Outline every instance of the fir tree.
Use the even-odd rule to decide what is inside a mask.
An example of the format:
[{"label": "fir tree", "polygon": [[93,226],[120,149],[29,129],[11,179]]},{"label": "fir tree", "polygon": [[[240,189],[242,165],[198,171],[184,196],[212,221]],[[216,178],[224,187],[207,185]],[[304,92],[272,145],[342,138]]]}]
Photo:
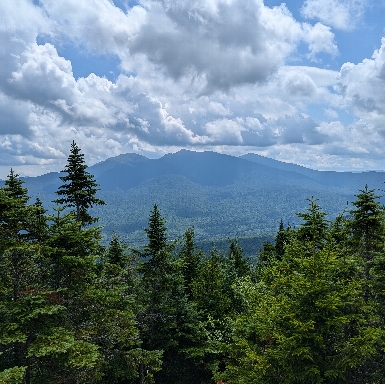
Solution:
[{"label": "fir tree", "polygon": [[365,274],[365,278],[369,280],[373,257],[379,252],[383,251],[383,245],[385,236],[384,227],[384,208],[378,200],[380,196],[375,195],[375,191],[368,189],[367,184],[364,190],[360,190],[360,193],[356,195],[357,200],[353,202],[355,209],[348,211],[352,216],[349,226],[352,235],[351,244],[364,260],[366,263]]},{"label": "fir tree", "polygon": [[283,223],[282,219],[281,219],[278,232],[275,238],[275,251],[277,259],[281,260],[284,254],[284,248],[286,243],[288,239],[288,235],[286,229],[285,231]]},{"label": "fir tree", "polygon": [[89,216],[88,209],[93,207],[93,205],[103,205],[106,203],[95,196],[98,190],[98,185],[94,179],[94,176],[86,171],[87,167],[85,163],[84,156],[74,140],[71,145],[70,154],[68,158],[66,168],[62,171],[68,174],[59,178],[65,183],[60,186],[56,194],[62,197],[53,201],[59,204],[64,204],[65,207],[74,207],[77,219],[83,226],[97,221],[99,219]]},{"label": "fir tree", "polygon": [[145,248],[145,252],[146,256],[150,256],[153,258],[161,251],[166,248],[167,242],[167,230],[165,226],[165,219],[161,215],[159,210],[157,204],[154,204],[153,208],[150,214],[148,222],[148,228],[145,229],[146,234],[148,239],[148,243]]},{"label": "fir tree", "polygon": [[372,307],[365,305],[363,298],[364,281],[351,274],[346,274],[346,269],[352,266],[359,269],[360,261],[353,255],[343,258],[335,252],[333,243],[324,242],[322,249],[307,246],[294,237],[287,246],[283,259],[266,266],[261,271],[258,283],[245,278],[237,287],[238,292],[244,300],[245,310],[238,315],[231,328],[233,329],[232,340],[226,344],[230,357],[224,374],[220,375],[227,381],[241,384],[254,383],[266,384],[295,383],[374,383],[364,370],[377,353],[377,349],[383,336],[383,332],[373,320],[376,316]]},{"label": "fir tree", "polygon": [[190,298],[192,298],[192,286],[194,282],[198,275],[199,267],[203,257],[202,253],[197,249],[195,242],[195,234],[193,228],[188,228],[185,232],[183,237],[183,241],[181,249],[179,253],[179,258],[181,262],[182,274],[183,274],[186,291]]},{"label": "fir tree", "polygon": [[328,216],[326,212],[322,211],[321,207],[317,203],[318,199],[313,198],[308,199],[309,205],[305,213],[297,213],[298,217],[302,218],[303,222],[297,233],[298,238],[304,244],[308,243],[312,248],[312,252],[314,253],[318,250],[323,248],[323,247],[326,242],[329,231],[329,221],[324,217]]},{"label": "fir tree", "polygon": [[10,173],[5,181],[5,186],[0,189],[0,252],[13,244],[14,246],[29,237],[29,223],[28,219],[30,211],[27,207],[27,203],[29,199],[28,190],[22,187],[24,181],[18,179],[18,175],[11,169]]}]

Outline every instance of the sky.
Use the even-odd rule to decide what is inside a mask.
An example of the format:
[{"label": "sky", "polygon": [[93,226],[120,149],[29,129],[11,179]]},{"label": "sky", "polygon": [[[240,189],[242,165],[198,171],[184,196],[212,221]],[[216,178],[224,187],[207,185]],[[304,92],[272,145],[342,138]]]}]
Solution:
[{"label": "sky", "polygon": [[289,0],[285,3],[271,0],[0,0],[0,178],[5,178],[11,167],[22,176],[33,176],[64,169],[73,139],[83,151],[88,166],[122,153],[138,153],[150,158],[157,158],[184,148],[199,151],[209,150],[237,156],[247,153],[254,153],[320,170],[385,170],[385,0]]}]

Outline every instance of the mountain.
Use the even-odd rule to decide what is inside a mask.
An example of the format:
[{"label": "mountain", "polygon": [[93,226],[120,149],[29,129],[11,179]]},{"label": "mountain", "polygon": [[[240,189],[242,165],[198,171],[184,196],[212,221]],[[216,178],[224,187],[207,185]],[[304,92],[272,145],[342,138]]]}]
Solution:
[{"label": "mountain", "polygon": [[347,172],[323,171],[317,171],[294,164],[282,162],[259,155],[250,153],[245,155],[240,156],[240,158],[259,164],[282,170],[295,172],[304,175],[320,184],[354,190],[363,189],[366,183],[371,188],[384,189],[385,176],[385,172],[381,171]]},{"label": "mountain", "polygon": [[[154,203],[157,203],[166,221],[170,238],[179,238],[186,228],[194,226],[198,240],[207,242],[236,237],[243,239],[249,246],[254,241],[259,244],[264,235],[272,236],[276,233],[280,219],[296,227],[301,223],[295,213],[305,211],[308,204],[307,199],[313,196],[318,199],[322,208],[334,217],[345,209],[351,209],[350,201],[354,200],[354,195],[367,184],[372,188],[384,188],[385,172],[365,172],[361,173],[317,171],[252,154],[237,157],[211,152],[197,152],[182,150],[173,154],[168,154],[159,159],[151,159],[135,154],[124,154],[106,160],[87,168],[100,185],[99,197],[106,201],[108,205],[93,208],[93,214],[99,217],[105,237],[109,238],[115,230],[129,245],[143,244],[145,237],[143,229],[147,224],[148,217]],[[56,197],[54,193],[61,184],[58,173],[50,173],[42,176],[25,178],[26,185],[31,196],[40,196],[46,207],[53,207],[52,200]]]}]

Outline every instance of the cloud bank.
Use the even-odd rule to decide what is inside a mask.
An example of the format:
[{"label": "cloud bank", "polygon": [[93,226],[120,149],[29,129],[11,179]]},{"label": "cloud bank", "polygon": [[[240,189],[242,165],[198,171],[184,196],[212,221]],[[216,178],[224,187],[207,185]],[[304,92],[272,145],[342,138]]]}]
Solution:
[{"label": "cloud bank", "polygon": [[[331,60],[340,54],[333,28],[345,29],[354,24],[352,18],[364,12],[365,1],[305,1],[301,8],[305,21],[296,20],[285,4],[270,8],[261,0],[140,1],[131,7],[119,8],[110,0],[92,0],[57,2],[41,0],[35,4],[30,0],[7,0],[0,3],[0,138],[0,176],[4,177],[7,167],[12,166],[27,174],[40,174],[50,170],[60,170],[66,159],[70,142],[74,140],[80,145],[90,164],[123,152],[135,152],[154,157],[182,148],[215,150],[237,155],[251,151],[317,168],[355,168],[360,158],[360,167],[374,167],[383,156],[385,117],[385,38],[372,57],[356,64],[346,62],[338,72],[318,65],[327,57]],[[58,52],[68,45],[75,54],[117,56],[119,63],[114,80],[98,76],[91,72],[86,77],[75,77],[73,63]],[[341,10],[337,19],[325,17],[331,8]],[[339,120],[347,114],[350,118]]]}]

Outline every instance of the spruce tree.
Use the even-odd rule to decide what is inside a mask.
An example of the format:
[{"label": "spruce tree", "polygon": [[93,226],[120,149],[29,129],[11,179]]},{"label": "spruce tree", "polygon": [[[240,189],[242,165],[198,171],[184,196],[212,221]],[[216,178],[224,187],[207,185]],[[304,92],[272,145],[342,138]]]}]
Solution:
[{"label": "spruce tree", "polygon": [[384,208],[379,201],[380,196],[375,195],[375,191],[371,189],[370,190],[366,184],[365,189],[361,190],[359,194],[356,195],[357,200],[353,202],[355,209],[348,211],[352,216],[349,226],[351,231],[351,244],[355,250],[364,260],[366,264],[365,273],[365,278],[369,280],[370,278],[370,270],[372,266],[372,261],[376,254],[382,251],[385,237],[384,224]]},{"label": "spruce tree", "polygon": [[[365,305],[363,294],[365,282],[354,273],[347,273],[351,269],[360,269],[360,259],[353,254],[342,257],[336,251],[336,247],[333,241],[323,241],[322,248],[313,247],[314,242],[319,244],[317,238],[309,238],[307,242],[296,237],[292,238],[286,247],[282,261],[277,260],[261,269],[257,283],[247,278],[236,287],[243,300],[246,310],[237,315],[236,319],[232,324],[232,340],[225,344],[230,357],[225,372],[220,375],[226,382],[271,384],[318,383],[336,384],[341,383],[379,383],[383,381],[374,381],[368,376],[365,368],[377,354],[377,349],[382,343],[383,332],[375,321],[376,315],[372,307]],[[325,232],[322,237],[328,237]]]},{"label": "spruce tree", "polygon": [[22,187],[24,181],[21,181],[11,168],[10,173],[5,181],[4,187],[0,188],[0,252],[11,246],[21,242],[29,236],[29,225],[28,218],[30,211],[27,206],[29,198],[27,189]]},{"label": "spruce tree", "polygon": [[275,238],[275,250],[276,256],[278,260],[281,260],[284,254],[284,247],[288,240],[288,234],[284,227],[282,219],[281,219],[278,232]]},{"label": "spruce tree", "polygon": [[93,207],[93,205],[103,205],[106,203],[102,200],[95,197],[98,190],[98,185],[94,179],[94,176],[87,172],[87,166],[85,163],[84,156],[74,140],[71,145],[70,154],[67,161],[67,164],[63,171],[68,174],[59,178],[65,183],[60,186],[56,194],[61,197],[53,201],[59,204],[62,204],[66,207],[75,208],[76,217],[82,226],[98,221],[98,219],[93,217],[88,213],[88,209]]},{"label": "spruce tree", "polygon": [[167,230],[165,226],[165,219],[161,215],[159,210],[157,204],[154,204],[148,222],[148,228],[145,229],[146,234],[148,239],[148,243],[145,248],[145,252],[146,256],[151,256],[153,259],[158,253],[166,248],[167,240]]},{"label": "spruce tree", "polygon": [[318,200],[313,197],[310,199],[306,199],[309,201],[309,205],[305,213],[296,213],[303,221],[300,228],[297,233],[299,240],[304,243],[308,243],[313,249],[313,254],[317,250],[322,249],[326,241],[328,235],[329,223],[326,219],[327,213],[323,211],[317,203]]},{"label": "spruce tree", "polygon": [[193,228],[188,228],[184,233],[182,246],[178,255],[181,262],[181,267],[185,285],[186,291],[190,298],[192,298],[192,286],[194,282],[198,275],[199,266],[202,261],[203,257],[202,252],[197,249],[195,242],[195,234]]}]

